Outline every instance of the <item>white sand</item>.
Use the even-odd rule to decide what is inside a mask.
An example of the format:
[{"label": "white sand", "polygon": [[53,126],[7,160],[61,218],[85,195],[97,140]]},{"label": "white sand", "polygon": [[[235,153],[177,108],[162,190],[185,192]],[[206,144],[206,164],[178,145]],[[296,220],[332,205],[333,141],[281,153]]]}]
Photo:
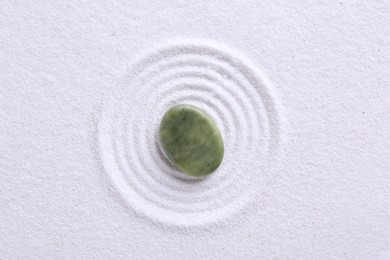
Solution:
[{"label": "white sand", "polygon": [[[155,220],[170,224],[187,226],[204,224],[223,219],[239,210],[254,197],[254,193],[263,191],[269,177],[272,173],[270,162],[275,161],[280,148],[281,128],[280,116],[270,84],[245,58],[241,58],[237,53],[216,43],[177,40],[159,47],[143,55],[119,86],[113,90],[112,96],[103,109],[103,114],[99,127],[99,137],[101,154],[106,171],[124,198],[131,206]],[[223,163],[217,172],[205,178],[186,178],[172,167],[161,149],[158,134],[159,124],[164,113],[172,106],[178,104],[191,104],[201,108],[213,117],[221,130],[226,148]]]},{"label": "white sand", "polygon": [[[0,259],[299,259],[388,260],[390,246],[390,1],[170,1],[118,0],[96,1],[33,1],[1,0],[0,5]],[[185,178],[167,164],[156,140],[156,128],[165,108],[180,102],[199,105],[215,118],[226,142],[226,156],[222,166],[215,174],[202,181]]]}]

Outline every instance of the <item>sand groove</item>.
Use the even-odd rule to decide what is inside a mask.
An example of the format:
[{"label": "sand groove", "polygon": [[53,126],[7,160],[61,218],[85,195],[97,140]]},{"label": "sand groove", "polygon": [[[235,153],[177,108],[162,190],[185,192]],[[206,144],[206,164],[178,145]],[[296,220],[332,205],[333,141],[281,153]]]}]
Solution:
[{"label": "sand groove", "polygon": [[[203,224],[221,220],[242,208],[250,199],[255,191],[262,188],[269,173],[267,168],[270,160],[278,153],[280,139],[280,126],[279,115],[274,96],[267,80],[248,60],[236,52],[218,44],[198,41],[182,41],[160,46],[143,55],[126,77],[110,95],[104,107],[98,128],[101,156],[105,170],[124,199],[137,211],[156,221],[168,224],[189,226]],[[208,177],[200,179],[185,176],[174,169],[167,160],[159,144],[158,133],[159,123],[165,111],[175,104],[191,104],[199,107],[209,113],[215,120],[221,131],[225,145],[225,157],[218,171]]]}]

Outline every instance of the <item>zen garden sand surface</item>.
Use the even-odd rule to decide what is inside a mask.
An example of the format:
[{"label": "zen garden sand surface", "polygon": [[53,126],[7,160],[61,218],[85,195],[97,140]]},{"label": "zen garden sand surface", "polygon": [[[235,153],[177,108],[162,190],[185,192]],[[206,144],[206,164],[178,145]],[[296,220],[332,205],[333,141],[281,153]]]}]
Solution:
[{"label": "zen garden sand surface", "polygon": [[[390,260],[390,0],[367,1],[353,0],[326,1],[222,0],[214,1],[76,0],[24,1],[0,0],[0,259],[76,259],[215,260],[219,259],[274,260]],[[180,112],[182,107],[186,114],[185,121]]]}]

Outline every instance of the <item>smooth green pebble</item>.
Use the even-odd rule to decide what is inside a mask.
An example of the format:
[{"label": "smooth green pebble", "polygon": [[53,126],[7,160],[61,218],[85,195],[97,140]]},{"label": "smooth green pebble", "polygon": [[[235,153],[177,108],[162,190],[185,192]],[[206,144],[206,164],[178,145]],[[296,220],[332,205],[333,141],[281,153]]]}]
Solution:
[{"label": "smooth green pebble", "polygon": [[194,106],[181,104],[170,108],[165,114],[162,119],[160,127],[160,141],[165,152],[172,163],[182,172],[192,176],[203,176],[211,174],[218,168],[222,161],[224,153],[224,146],[221,134],[216,124],[210,116],[200,109]]}]

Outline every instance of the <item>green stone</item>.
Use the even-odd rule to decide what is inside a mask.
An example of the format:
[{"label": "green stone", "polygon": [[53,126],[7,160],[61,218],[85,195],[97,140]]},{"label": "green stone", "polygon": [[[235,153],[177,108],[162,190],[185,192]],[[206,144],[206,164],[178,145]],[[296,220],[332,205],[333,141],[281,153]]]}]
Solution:
[{"label": "green stone", "polygon": [[168,110],[163,117],[160,127],[160,138],[163,149],[172,163],[182,172],[192,176],[203,176],[211,174],[218,168],[222,161],[224,153],[224,146],[221,134],[217,126],[211,117],[199,108],[189,105],[180,104],[173,107]]}]

